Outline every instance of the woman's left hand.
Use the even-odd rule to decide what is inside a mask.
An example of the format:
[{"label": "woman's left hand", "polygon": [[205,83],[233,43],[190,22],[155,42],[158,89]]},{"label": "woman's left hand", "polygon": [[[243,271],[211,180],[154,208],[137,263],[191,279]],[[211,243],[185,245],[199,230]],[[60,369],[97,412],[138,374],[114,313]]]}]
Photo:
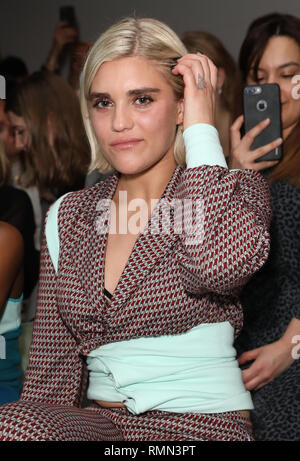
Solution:
[{"label": "woman's left hand", "polygon": [[239,357],[238,362],[241,365],[249,361],[255,360],[254,361],[249,368],[243,371],[243,379],[246,389],[250,391],[259,389],[270,382],[288,368],[294,361],[291,352],[291,346],[281,338],[280,340],[274,342],[256,349],[245,352]]},{"label": "woman's left hand", "polygon": [[209,58],[202,54],[198,53],[196,54],[188,54],[177,60],[177,64],[172,71],[176,75],[181,74],[185,85],[184,94],[184,105],[183,130],[196,123],[207,123],[215,126],[215,103],[217,79],[217,68]]}]

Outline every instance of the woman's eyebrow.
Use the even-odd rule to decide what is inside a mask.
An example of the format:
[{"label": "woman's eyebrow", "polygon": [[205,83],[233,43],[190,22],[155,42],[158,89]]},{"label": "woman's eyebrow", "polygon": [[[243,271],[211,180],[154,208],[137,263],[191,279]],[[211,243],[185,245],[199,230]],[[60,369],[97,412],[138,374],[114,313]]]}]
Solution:
[{"label": "woman's eyebrow", "polygon": [[278,68],[281,69],[285,67],[292,66],[299,66],[299,63],[292,61],[285,63],[279,66]]},{"label": "woman's eyebrow", "polygon": [[129,90],[127,93],[128,96],[137,95],[139,95],[147,93],[157,93],[161,91],[159,88],[145,87],[141,87],[143,88],[132,89],[134,90]]},{"label": "woman's eyebrow", "polygon": [[[299,62],[291,61],[280,65],[279,67],[278,65],[278,69],[282,69],[286,67],[293,66],[298,66],[300,65]],[[265,73],[266,69],[259,67],[258,66],[257,71],[264,71]],[[251,67],[250,70],[251,71],[255,70],[255,67]]]},{"label": "woman's eyebrow", "polygon": [[[139,95],[147,93],[159,93],[161,90],[159,88],[147,87],[143,87],[141,88],[133,89],[127,91],[127,96],[130,96]],[[91,92],[89,96],[89,100],[98,99],[100,98],[105,99],[110,99],[112,98],[110,94],[109,93],[101,92]]]},{"label": "woman's eyebrow", "polygon": [[89,100],[91,100],[99,98],[109,99],[112,97],[107,93],[95,92],[91,92],[89,96]]}]

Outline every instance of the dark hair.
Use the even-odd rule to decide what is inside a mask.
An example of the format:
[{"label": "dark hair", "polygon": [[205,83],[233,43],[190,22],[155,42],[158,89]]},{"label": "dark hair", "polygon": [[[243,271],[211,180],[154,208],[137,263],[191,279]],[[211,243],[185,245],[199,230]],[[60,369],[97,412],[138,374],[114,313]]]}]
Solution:
[{"label": "dark hair", "polygon": [[259,18],[253,21],[249,27],[241,48],[239,56],[239,66],[242,73],[243,80],[246,81],[248,75],[251,67],[253,67],[256,75],[259,63],[265,49],[270,38],[274,36],[288,36],[295,40],[300,47],[300,19],[291,15],[276,13],[272,13]]},{"label": "dark hair", "polygon": [[[253,68],[253,79],[257,80],[257,70],[261,59],[270,38],[277,36],[284,36],[292,38],[300,48],[300,19],[294,16],[288,14],[272,13],[259,18],[252,22],[248,30],[240,51],[239,58],[239,65],[244,83],[245,83],[251,69]],[[274,168],[268,178],[270,182],[281,179],[288,179],[295,187],[300,187],[300,119],[297,124],[286,139],[283,146],[284,154],[282,161]]]},{"label": "dark hair", "polygon": [[13,81],[17,82],[23,79],[28,76],[28,71],[27,67],[25,63],[21,58],[13,56],[7,56],[0,61],[0,75],[3,75],[7,81]]}]

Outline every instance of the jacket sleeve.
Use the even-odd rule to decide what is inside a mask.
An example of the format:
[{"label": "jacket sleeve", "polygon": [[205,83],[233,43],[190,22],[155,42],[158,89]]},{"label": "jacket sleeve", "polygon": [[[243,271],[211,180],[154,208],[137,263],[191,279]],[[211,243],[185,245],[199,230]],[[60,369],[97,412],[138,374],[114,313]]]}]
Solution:
[{"label": "jacket sleeve", "polygon": [[85,364],[76,351],[76,340],[63,322],[58,310],[56,300],[56,274],[47,247],[46,239],[44,234],[41,253],[41,264],[40,269],[38,303],[36,317],[34,322],[33,337],[30,349],[30,357],[22,393],[21,400],[63,405],[79,406],[83,389],[85,370]]},{"label": "jacket sleeve", "polygon": [[177,192],[177,196],[183,204],[190,203],[190,207],[185,210],[188,221],[194,223],[188,232],[179,232],[181,252],[179,256],[179,261],[182,280],[185,288],[189,292],[195,294],[202,294],[212,292],[223,295],[238,295],[241,288],[247,281],[266,262],[269,252],[269,228],[271,216],[270,196],[268,185],[260,173],[249,170],[231,170],[218,166],[201,166],[186,169],[182,176]]}]

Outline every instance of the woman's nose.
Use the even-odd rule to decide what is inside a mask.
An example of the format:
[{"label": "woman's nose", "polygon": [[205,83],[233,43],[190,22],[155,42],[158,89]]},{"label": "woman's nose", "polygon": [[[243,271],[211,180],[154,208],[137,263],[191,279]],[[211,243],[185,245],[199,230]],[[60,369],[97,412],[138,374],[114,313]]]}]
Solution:
[{"label": "woman's nose", "polygon": [[115,107],[112,120],[112,129],[115,131],[121,131],[132,128],[133,124],[131,113],[129,108],[121,105]]},{"label": "woman's nose", "polygon": [[276,76],[272,75],[271,74],[268,78],[266,83],[275,83],[279,85],[279,80]]},{"label": "woman's nose", "polygon": [[21,136],[15,135],[15,148],[17,152],[21,152],[21,151],[25,150],[25,144],[24,140],[20,137]]}]

